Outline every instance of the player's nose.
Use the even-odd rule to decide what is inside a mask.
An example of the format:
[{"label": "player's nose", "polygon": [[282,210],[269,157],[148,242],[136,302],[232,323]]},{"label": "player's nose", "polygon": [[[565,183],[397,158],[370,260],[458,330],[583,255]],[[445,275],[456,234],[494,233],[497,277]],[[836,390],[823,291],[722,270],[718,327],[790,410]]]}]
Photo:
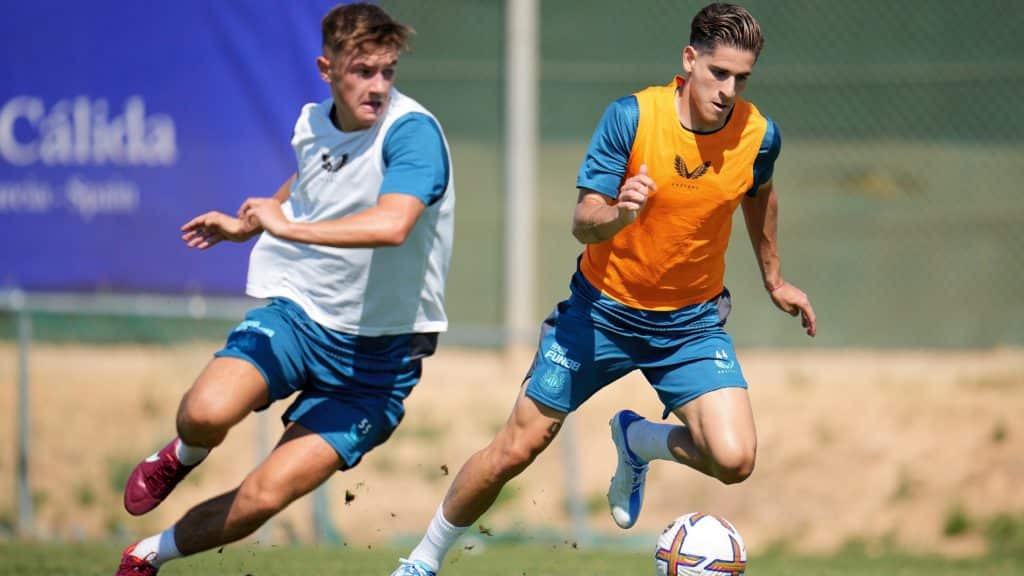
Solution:
[{"label": "player's nose", "polygon": [[370,85],[371,91],[378,94],[387,92],[389,86],[389,82],[385,78],[383,74],[377,73],[373,78]]},{"label": "player's nose", "polygon": [[720,88],[720,92],[722,96],[725,100],[732,100],[736,95],[736,83],[735,78],[731,77],[722,83]]}]

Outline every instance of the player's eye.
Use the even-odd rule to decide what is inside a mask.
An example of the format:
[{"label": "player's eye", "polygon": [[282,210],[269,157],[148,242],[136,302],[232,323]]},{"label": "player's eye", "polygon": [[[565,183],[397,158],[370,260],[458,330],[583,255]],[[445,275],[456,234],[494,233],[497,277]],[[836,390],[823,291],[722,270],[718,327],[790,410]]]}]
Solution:
[{"label": "player's eye", "polygon": [[396,68],[385,68],[382,72],[382,76],[387,80],[392,80],[395,76],[396,72]]}]

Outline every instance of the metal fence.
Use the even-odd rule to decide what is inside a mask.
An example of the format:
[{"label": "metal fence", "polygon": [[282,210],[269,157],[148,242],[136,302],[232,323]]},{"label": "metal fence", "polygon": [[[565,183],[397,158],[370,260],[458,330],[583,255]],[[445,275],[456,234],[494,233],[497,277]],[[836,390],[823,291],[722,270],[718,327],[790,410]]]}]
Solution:
[{"label": "metal fence", "polygon": [[[1024,298],[1018,288],[1024,275],[1024,202],[1016,191],[1024,175],[1024,117],[1016,109],[1017,96],[1024,91],[1024,47],[1017,32],[1024,23],[1024,9],[1013,1],[911,2],[755,1],[744,3],[761,22],[767,41],[746,96],[780,124],[784,150],[775,170],[781,205],[780,240],[785,275],[811,294],[822,322],[817,346],[908,347],[980,347],[1024,344]],[[538,252],[536,321],[565,294],[579,245],[569,235],[575,176],[588,139],[608,102],[649,85],[664,83],[677,72],[691,17],[705,2],[548,0],[540,3],[540,129],[536,215]],[[503,278],[501,229],[504,223],[502,147],[504,134],[503,5],[500,1],[444,0],[427,3],[383,2],[418,30],[413,52],[403,59],[399,84],[438,114],[451,138],[459,191],[458,237],[449,292],[454,323],[495,326],[501,323]],[[787,346],[802,343],[801,333],[764,298],[742,226],[737,222],[727,277],[737,308],[729,322],[740,346]]]},{"label": "metal fence", "polygon": [[[1024,9],[1015,1],[938,2],[759,1],[745,3],[760,20],[768,41],[746,95],[781,126],[784,151],[775,170],[781,205],[780,237],[785,276],[809,292],[821,319],[818,345],[869,347],[981,347],[1024,344],[1024,203],[1018,190],[1024,178],[1024,116],[1015,108],[1024,89]],[[428,2],[385,1],[381,4],[418,30],[413,51],[402,60],[398,84],[439,116],[451,141],[458,186],[457,240],[447,296],[455,341],[500,344],[504,311],[505,249],[500,231],[506,226],[504,147],[512,119],[506,119],[505,3],[494,0],[435,0]],[[606,104],[618,97],[676,75],[691,16],[704,2],[547,0],[539,3],[539,146],[536,153],[536,303],[529,313],[537,322],[566,291],[579,246],[569,235],[575,176],[588,139]],[[790,346],[804,341],[790,319],[772,309],[761,288],[741,224],[736,226],[727,279],[737,305],[729,325],[739,346]],[[108,314],[110,307],[85,310],[81,300],[64,306],[38,299],[34,312],[53,315],[57,327],[36,337],[55,337],[84,314]],[[24,307],[13,301],[8,307],[21,313],[0,317],[0,330],[30,346]],[[200,317],[186,306],[168,315],[158,304],[140,312],[150,316]],[[85,340],[96,336],[95,324],[77,333]],[[26,498],[30,487],[19,485],[19,498]]]}]

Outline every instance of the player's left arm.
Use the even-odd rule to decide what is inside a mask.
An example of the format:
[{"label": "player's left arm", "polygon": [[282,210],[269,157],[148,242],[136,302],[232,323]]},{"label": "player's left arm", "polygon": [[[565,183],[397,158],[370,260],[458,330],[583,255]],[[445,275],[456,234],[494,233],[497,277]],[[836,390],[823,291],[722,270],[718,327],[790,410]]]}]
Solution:
[{"label": "player's left arm", "polygon": [[783,279],[777,241],[778,202],[774,184],[770,180],[758,188],[754,196],[747,195],[742,199],[742,207],[746,226],[757,261],[761,271],[763,282],[773,302],[777,307],[793,316],[800,315],[802,324],[809,336],[816,336],[816,317],[808,296],[801,290]]},{"label": "player's left arm", "polygon": [[385,174],[377,204],[365,210],[332,220],[315,222],[293,222],[286,219],[278,203],[255,199],[247,200],[241,211],[245,216],[258,220],[267,232],[280,238],[305,243],[338,247],[361,248],[396,246],[403,244],[427,206],[440,200],[447,188],[450,176],[447,152],[439,128],[433,120],[423,114],[409,114],[394,124],[385,138],[384,147]]},{"label": "player's left arm", "polygon": [[793,316],[800,315],[802,324],[808,335],[813,337],[816,333],[816,318],[808,297],[805,293],[785,280],[782,275],[777,243],[778,199],[772,178],[775,163],[781,151],[781,136],[778,126],[772,119],[765,117],[766,127],[753,167],[753,184],[742,201],[745,222],[766,290],[777,307]]}]

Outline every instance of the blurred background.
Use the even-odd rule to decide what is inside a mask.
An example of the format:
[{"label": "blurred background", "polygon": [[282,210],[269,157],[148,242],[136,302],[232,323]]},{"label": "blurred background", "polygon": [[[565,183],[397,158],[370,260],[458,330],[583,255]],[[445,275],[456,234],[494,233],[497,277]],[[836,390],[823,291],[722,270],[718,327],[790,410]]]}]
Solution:
[{"label": "blurred background", "polygon": [[[504,537],[558,538],[609,546],[650,540],[668,520],[692,509],[721,513],[736,521],[752,550],[780,547],[832,551],[851,541],[890,542],[931,553],[978,554],[992,546],[990,526],[1007,526],[1024,543],[1024,352],[1024,199],[1024,117],[1016,107],[1024,88],[1024,9],[1014,0],[930,1],[749,0],[768,40],[745,96],[782,129],[783,151],[774,171],[780,202],[779,234],[784,276],[811,295],[820,329],[813,342],[766,298],[739,215],[726,271],[735,307],[728,324],[750,384],[761,438],[759,470],[749,482],[728,489],[669,466],[652,470],[650,514],[631,540],[611,528],[602,498],[614,462],[605,422],[618,407],[661,409],[644,383],[631,377],[596,396],[540,462],[509,488],[487,521]],[[289,138],[301,104],[329,97],[313,66],[320,49],[319,19],[335,2],[187,1],[159,4],[101,0],[93,2],[6,3],[0,27],[0,303],[0,538],[129,540],[172,522],[191,503],[236,484],[278,437],[277,413],[251,418],[155,517],[131,519],[119,507],[121,485],[135,462],[170,439],[177,399],[252,302],[242,296],[249,244],[191,253],[179,241],[178,226],[207,209],[233,213],[248,196],[270,195],[295,168]],[[526,0],[395,0],[379,3],[418,31],[399,68],[397,87],[426,105],[440,120],[451,145],[457,186],[456,244],[447,293],[451,328],[409,404],[409,417],[390,443],[262,531],[262,541],[401,542],[424,527],[457,467],[501,425],[528,364],[536,326],[565,295],[580,247],[569,232],[577,171],[589,138],[608,102],[680,73],[680,56],[700,1]],[[397,506],[393,493],[415,496]]]}]

